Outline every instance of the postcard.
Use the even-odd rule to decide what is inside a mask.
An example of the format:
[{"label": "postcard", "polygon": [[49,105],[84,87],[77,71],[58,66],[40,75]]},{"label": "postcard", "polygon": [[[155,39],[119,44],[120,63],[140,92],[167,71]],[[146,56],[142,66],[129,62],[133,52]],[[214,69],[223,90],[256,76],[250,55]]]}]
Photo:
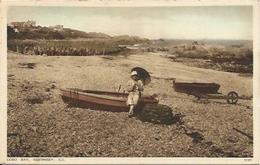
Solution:
[{"label": "postcard", "polygon": [[1,8],[1,117],[1,137],[2,141],[1,162],[8,164],[120,164],[206,164],[255,164],[259,163],[259,95],[259,54],[259,36],[260,1],[181,1],[177,0],[167,1],[69,1],[31,1],[1,1]]}]

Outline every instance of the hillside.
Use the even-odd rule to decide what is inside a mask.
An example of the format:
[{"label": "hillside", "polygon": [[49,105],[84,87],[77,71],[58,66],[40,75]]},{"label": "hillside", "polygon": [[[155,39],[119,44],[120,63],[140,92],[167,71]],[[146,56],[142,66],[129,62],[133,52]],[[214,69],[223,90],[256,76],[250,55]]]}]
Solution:
[{"label": "hillside", "polygon": [[117,42],[121,44],[132,44],[146,42],[150,40],[143,38],[142,38],[135,36],[115,36],[113,37],[109,35],[103,33],[97,32],[86,32],[78,30],[67,28],[63,28],[60,30],[50,27],[35,26],[27,27],[15,27],[7,26],[8,40],[23,40],[27,39],[36,40],[44,40],[42,39],[49,40],[60,40],[81,39],[112,39]]},{"label": "hillside", "polygon": [[22,22],[15,22],[10,24],[7,28],[8,38],[8,50],[14,51],[23,54],[46,55],[51,56],[58,55],[69,55],[78,56],[95,55],[99,55],[116,54],[125,50],[119,47],[119,45],[131,45],[143,43],[148,43],[151,41],[149,39],[126,35],[122,36],[111,36],[103,33],[97,32],[86,32],[68,28],[63,28],[63,25],[57,25],[53,27],[44,27],[33,25],[28,25]]},{"label": "hillside", "polygon": [[68,28],[64,28],[61,30],[57,30],[53,28],[49,27],[33,26],[35,27],[16,27],[14,28],[10,26],[7,27],[8,31],[8,37],[9,41],[11,39],[67,39],[86,38],[100,38],[107,39],[111,38],[111,36],[101,33],[89,32],[89,33],[81,31]]}]

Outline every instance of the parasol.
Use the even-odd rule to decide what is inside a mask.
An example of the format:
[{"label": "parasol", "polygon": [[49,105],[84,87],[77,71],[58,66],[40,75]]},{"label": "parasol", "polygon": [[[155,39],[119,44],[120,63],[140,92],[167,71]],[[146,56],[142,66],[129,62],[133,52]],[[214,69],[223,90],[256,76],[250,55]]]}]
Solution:
[{"label": "parasol", "polygon": [[134,71],[136,71],[138,75],[138,76],[143,83],[144,85],[148,85],[151,81],[151,78],[149,72],[144,69],[144,68],[139,67],[136,67],[132,68],[131,72]]}]

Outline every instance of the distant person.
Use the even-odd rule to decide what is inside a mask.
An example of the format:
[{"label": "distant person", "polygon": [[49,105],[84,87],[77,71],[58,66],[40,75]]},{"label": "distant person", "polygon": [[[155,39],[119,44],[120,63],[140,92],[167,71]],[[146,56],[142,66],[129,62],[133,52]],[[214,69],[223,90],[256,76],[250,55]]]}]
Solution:
[{"label": "distant person", "polygon": [[130,107],[128,116],[131,117],[133,117],[134,113],[134,109],[135,107],[138,103],[140,97],[143,90],[143,84],[138,75],[136,71],[132,71],[131,74],[131,79],[128,81],[127,86],[127,90],[129,94],[128,93],[127,105]]}]

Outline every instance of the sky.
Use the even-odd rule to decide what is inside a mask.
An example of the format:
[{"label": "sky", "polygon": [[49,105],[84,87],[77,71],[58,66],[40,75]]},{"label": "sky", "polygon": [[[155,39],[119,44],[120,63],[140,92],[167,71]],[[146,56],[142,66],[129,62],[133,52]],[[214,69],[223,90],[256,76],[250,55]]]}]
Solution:
[{"label": "sky", "polygon": [[157,39],[161,38],[170,39],[215,39],[252,40],[253,36],[253,25],[252,6],[217,6],[169,7],[54,7],[18,6],[12,6],[8,8],[8,23],[18,21],[35,20],[37,25],[45,26],[64,25],[64,27],[71,28],[88,32],[102,32],[112,36],[119,35],[131,35],[143,37],[151,39]]}]

